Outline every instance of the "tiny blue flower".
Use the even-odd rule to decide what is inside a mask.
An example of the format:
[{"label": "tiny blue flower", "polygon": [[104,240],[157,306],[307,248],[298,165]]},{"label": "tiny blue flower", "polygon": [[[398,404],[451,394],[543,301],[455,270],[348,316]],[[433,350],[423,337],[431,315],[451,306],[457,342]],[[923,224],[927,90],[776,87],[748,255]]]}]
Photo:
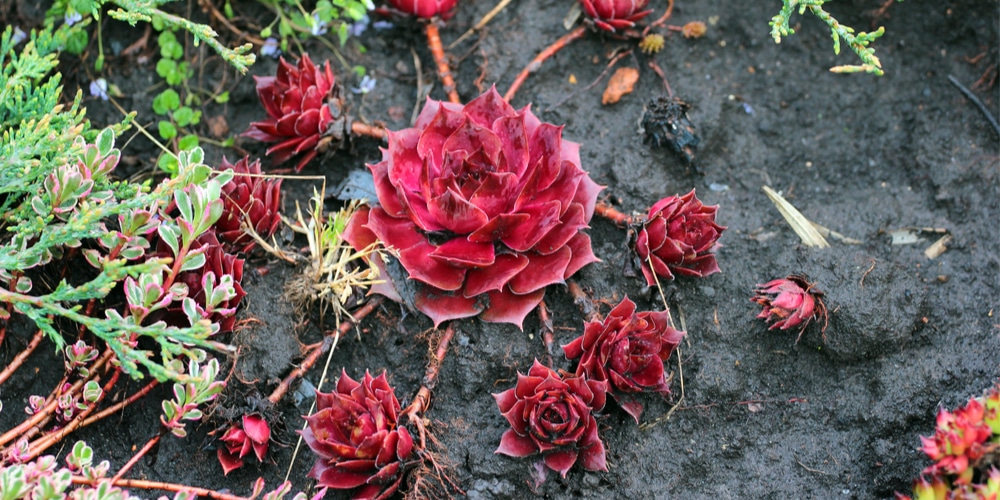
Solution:
[{"label": "tiny blue flower", "polygon": [[385,30],[394,28],[394,24],[388,21],[381,20],[373,23],[371,26],[377,30]]},{"label": "tiny blue flower", "polygon": [[270,37],[265,40],[265,44],[261,47],[260,52],[261,56],[269,56],[274,58],[278,58],[280,56],[281,52],[278,41],[274,37]]},{"label": "tiny blue flower", "polygon": [[360,94],[367,94],[375,88],[377,80],[371,76],[365,75],[362,79],[358,87],[352,87],[351,90],[353,93]]},{"label": "tiny blue flower", "polygon": [[90,83],[89,88],[90,94],[95,97],[98,97],[106,102],[109,98],[107,92],[108,86],[107,81],[103,78],[98,78]]},{"label": "tiny blue flower", "polygon": [[327,23],[321,20],[318,14],[314,13],[312,16],[312,20],[310,28],[312,35],[316,36],[320,36],[327,33]]},{"label": "tiny blue flower", "polygon": [[363,17],[349,27],[349,34],[353,37],[357,37],[363,34],[366,30],[370,22],[369,16],[365,15]]},{"label": "tiny blue flower", "polygon": [[64,20],[67,26],[71,26],[76,23],[82,20],[83,18],[81,14],[72,8],[68,8],[64,16]]},{"label": "tiny blue flower", "polygon": [[19,44],[27,38],[27,34],[19,27],[15,26],[14,31],[12,35],[11,41],[14,46]]}]

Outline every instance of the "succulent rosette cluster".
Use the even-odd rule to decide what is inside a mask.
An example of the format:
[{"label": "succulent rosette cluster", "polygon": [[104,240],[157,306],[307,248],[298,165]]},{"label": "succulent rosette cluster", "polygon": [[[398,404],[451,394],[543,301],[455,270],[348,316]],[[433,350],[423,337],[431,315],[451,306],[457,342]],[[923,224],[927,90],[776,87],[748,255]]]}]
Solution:
[{"label": "succulent rosette cluster", "polygon": [[395,252],[409,276],[420,283],[413,303],[437,324],[445,320],[480,315],[484,321],[513,323],[520,326],[525,316],[543,299],[546,285],[561,283],[589,263],[596,261],[586,229],[593,214],[600,188],[580,166],[579,144],[561,138],[562,127],[542,122],[528,109],[515,110],[493,89],[463,106],[429,99],[413,128],[390,133],[382,161],[370,166],[380,206],[355,213],[343,237],[359,250],[377,240]]},{"label": "succulent rosette cluster", "polygon": [[588,16],[593,20],[595,25],[604,30],[612,32],[633,27],[640,20],[650,14],[652,10],[646,8],[650,2],[649,0],[580,0],[581,5]]},{"label": "succulent rosette cluster", "polygon": [[217,449],[217,456],[225,475],[234,470],[244,466],[244,459],[252,450],[258,461],[263,462],[268,451],[271,432],[268,424],[262,416],[256,414],[244,415],[240,422],[232,424],[220,439],[222,446]]},{"label": "succulent rosette cluster", "polygon": [[241,135],[269,143],[278,143],[266,149],[266,154],[272,157],[274,164],[280,164],[297,155],[302,155],[295,168],[298,172],[321,151],[324,145],[324,137],[331,134],[335,136],[340,132],[333,130],[340,117],[340,107],[338,101],[336,82],[328,60],[320,70],[305,53],[295,66],[280,58],[276,76],[254,77],[259,98],[269,117],[265,120],[251,123],[249,129]]},{"label": "succulent rosette cluster", "polygon": [[653,392],[663,395],[671,393],[663,366],[683,338],[684,333],[668,326],[668,312],[636,312],[636,304],[627,298],[613,309],[603,321],[586,322],[584,334],[562,347],[568,359],[579,360],[575,375],[594,380],[608,382],[610,392],[618,404],[638,422],[644,406],[634,397],[634,393]]},{"label": "succulent rosette cluster", "polygon": [[814,320],[822,319],[825,323],[829,317],[823,298],[823,293],[803,275],[791,275],[785,278],[773,280],[767,283],[757,285],[754,291],[755,295],[750,300],[762,305],[762,311],[756,316],[770,324],[769,329],[776,329],[787,330],[798,327],[800,329],[796,342],[800,339],[806,328]]},{"label": "succulent rosette cluster", "polygon": [[[1000,455],[1000,385],[995,385],[983,398],[973,398],[963,407],[951,412],[941,408],[937,414],[935,433],[929,437],[921,436],[922,450],[934,463],[923,470],[921,476],[914,482],[913,497],[917,500],[943,500],[974,499],[997,500],[1000,496],[1000,471],[997,466]],[[912,497],[896,493],[897,500],[910,500]]]},{"label": "succulent rosette cluster", "polygon": [[720,247],[718,240],[726,228],[715,223],[718,206],[706,206],[696,197],[695,189],[683,196],[672,196],[661,199],[649,209],[647,216],[638,229],[634,243],[634,249],[640,261],[642,272],[649,286],[655,285],[657,276],[672,280],[675,274],[694,277],[704,277],[720,271],[714,252]]},{"label": "succulent rosette cluster", "polygon": [[389,2],[395,9],[407,14],[420,18],[426,19],[438,16],[446,20],[451,17],[458,0],[389,0]]},{"label": "succulent rosette cluster", "polygon": [[558,373],[535,360],[527,375],[519,373],[515,388],[493,395],[501,412],[512,427],[503,434],[497,453],[519,458],[541,453],[544,465],[564,476],[578,461],[585,470],[607,471],[606,451],[598,433],[598,427],[594,413],[601,410],[606,403],[607,382],[572,376],[563,378]]},{"label": "succulent rosette cluster", "polygon": [[343,371],[333,393],[317,393],[317,412],[305,418],[307,426],[301,433],[304,440],[318,458],[308,475],[316,480],[319,486],[352,491],[353,498],[373,498],[391,495],[398,487],[402,477],[404,462],[414,455],[412,438],[406,428],[398,424],[400,405],[384,372],[374,379],[367,371],[361,381],[354,381]]},{"label": "succulent rosette cluster", "polygon": [[247,253],[256,246],[255,240],[247,234],[243,226],[244,222],[265,240],[274,234],[280,224],[281,192],[281,179],[268,179],[261,177],[260,160],[249,161],[249,157],[244,157],[233,165],[224,156],[218,170],[233,170],[236,175],[222,187],[223,213],[215,223],[216,233],[230,253],[242,252]]}]

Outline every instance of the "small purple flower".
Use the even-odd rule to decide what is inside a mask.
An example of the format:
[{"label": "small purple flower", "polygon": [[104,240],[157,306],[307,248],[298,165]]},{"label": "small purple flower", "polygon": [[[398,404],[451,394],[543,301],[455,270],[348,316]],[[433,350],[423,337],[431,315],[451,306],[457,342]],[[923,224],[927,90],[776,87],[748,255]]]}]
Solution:
[{"label": "small purple flower", "polygon": [[98,78],[90,83],[89,88],[90,94],[94,97],[98,97],[103,100],[107,101],[109,97],[107,93],[108,87],[107,81],[103,78]]},{"label": "small purple flower", "polygon": [[394,28],[394,24],[388,21],[381,20],[373,23],[372,27],[377,30],[386,30]]},{"label": "small purple flower", "polygon": [[261,56],[269,56],[276,59],[281,55],[281,51],[278,40],[272,37],[268,37],[265,41],[264,45],[261,47],[260,52]]},{"label": "small purple flower", "polygon": [[361,36],[367,29],[370,23],[370,19],[367,15],[363,15],[360,19],[349,27],[349,32],[350,36],[355,37]]},{"label": "small purple flower", "polygon": [[27,33],[26,33],[19,27],[15,26],[11,40],[13,46],[17,45],[24,41],[27,37]]},{"label": "small purple flower", "polygon": [[356,94],[366,94],[375,88],[377,81],[376,79],[369,76],[365,75],[360,82],[358,87],[352,87],[351,91]]},{"label": "small purple flower", "polygon": [[310,30],[311,34],[315,36],[319,36],[323,35],[327,33],[327,24],[325,21],[321,20],[318,14],[314,13],[312,16],[312,21],[310,24]]},{"label": "small purple flower", "polygon": [[72,8],[68,8],[64,16],[64,20],[66,25],[71,26],[83,19],[82,15],[78,12]]}]

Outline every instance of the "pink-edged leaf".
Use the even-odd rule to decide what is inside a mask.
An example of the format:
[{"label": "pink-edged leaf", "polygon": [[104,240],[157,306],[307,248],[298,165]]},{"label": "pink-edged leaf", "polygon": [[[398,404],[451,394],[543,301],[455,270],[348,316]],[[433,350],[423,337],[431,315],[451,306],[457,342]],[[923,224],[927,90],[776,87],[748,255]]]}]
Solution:
[{"label": "pink-edged leaf", "polygon": [[502,454],[517,458],[528,456],[537,453],[538,449],[534,442],[529,437],[520,435],[509,428],[502,436],[500,445],[495,452],[497,454]]}]

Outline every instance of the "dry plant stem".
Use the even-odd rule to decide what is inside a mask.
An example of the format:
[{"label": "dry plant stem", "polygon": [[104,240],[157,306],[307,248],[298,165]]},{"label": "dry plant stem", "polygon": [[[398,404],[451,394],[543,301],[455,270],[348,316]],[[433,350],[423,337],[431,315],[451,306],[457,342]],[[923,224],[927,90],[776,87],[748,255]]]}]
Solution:
[{"label": "dry plant stem", "polygon": [[[198,497],[203,497],[215,500],[248,500],[243,497],[207,489],[179,484],[135,479],[120,479],[112,481],[112,485],[117,487],[150,490],[158,490],[174,492],[188,492],[192,493]],[[94,482],[83,476],[72,476],[72,480],[73,484],[94,486]]]},{"label": "dry plant stem", "polygon": [[421,449],[426,449],[426,431],[423,424],[423,413],[429,406],[431,394],[437,382],[437,377],[448,349],[449,344],[454,335],[454,328],[449,324],[439,341],[433,357],[428,363],[422,385],[412,402],[399,415],[408,415],[410,421],[418,430]]},{"label": "dry plant stem", "polygon": [[378,126],[367,125],[359,122],[352,122],[351,127],[351,131],[353,135],[370,137],[379,140],[385,140],[387,136],[387,132],[385,128]]},{"label": "dry plant stem", "polygon": [[574,41],[585,36],[587,29],[583,25],[566,34],[541,52],[519,73],[507,91],[504,96],[504,100],[508,102],[512,100],[520,86],[521,86],[531,73],[536,71],[541,67],[542,63],[551,57]]},{"label": "dry plant stem", "polygon": [[668,0],[668,4],[667,8],[662,16],[645,28],[642,33],[642,37],[644,37],[654,28],[662,25],[669,19],[672,14],[672,11],[674,7],[674,0]]},{"label": "dry plant stem", "polygon": [[161,426],[160,432],[152,438],[125,463],[115,476],[111,480],[113,483],[118,481],[144,456],[158,444],[164,434],[165,429]]},{"label": "dry plant stem", "polygon": [[451,72],[440,37],[439,28],[433,19],[425,24],[425,32],[429,47],[435,60],[438,70],[439,77],[450,102],[457,104],[461,104]]},{"label": "dry plant stem", "polygon": [[590,299],[575,280],[569,279],[567,283],[568,290],[574,300],[574,302],[582,312],[586,321],[593,322],[601,320],[600,313],[596,310],[594,308]]},{"label": "dry plant stem", "polygon": [[673,92],[668,80],[663,69],[654,61],[652,60],[648,62],[648,66],[660,77],[669,98],[673,98]]},{"label": "dry plant stem", "polygon": [[632,217],[621,212],[606,202],[600,201],[595,205],[595,214],[610,220],[620,227],[628,226],[634,222],[633,217]]},{"label": "dry plant stem", "polygon": [[25,361],[40,344],[46,334],[42,330],[38,330],[29,343],[21,352],[20,351],[3,370],[0,374],[0,384],[4,383],[18,368],[22,366]]},{"label": "dry plant stem", "polygon": [[[331,346],[330,336],[326,336],[324,340],[308,347],[309,352],[301,363],[281,381],[268,398],[271,403],[277,404],[286,393],[294,382],[312,368],[322,355]],[[344,335],[364,318],[373,312],[384,300],[382,296],[374,296],[368,302],[352,313],[353,321],[349,320],[342,322],[338,328],[338,335]]]},{"label": "dry plant stem", "polygon": [[206,0],[200,0],[199,3],[203,10],[209,11],[214,19],[215,19],[236,35],[253,43],[258,46],[262,46],[266,43],[265,40],[241,30],[231,23],[215,6],[212,1]]},{"label": "dry plant stem", "polygon": [[552,322],[545,303],[543,299],[538,306],[538,312],[541,329],[541,336],[546,347],[548,366],[551,367],[553,360],[553,346],[555,342]]}]

